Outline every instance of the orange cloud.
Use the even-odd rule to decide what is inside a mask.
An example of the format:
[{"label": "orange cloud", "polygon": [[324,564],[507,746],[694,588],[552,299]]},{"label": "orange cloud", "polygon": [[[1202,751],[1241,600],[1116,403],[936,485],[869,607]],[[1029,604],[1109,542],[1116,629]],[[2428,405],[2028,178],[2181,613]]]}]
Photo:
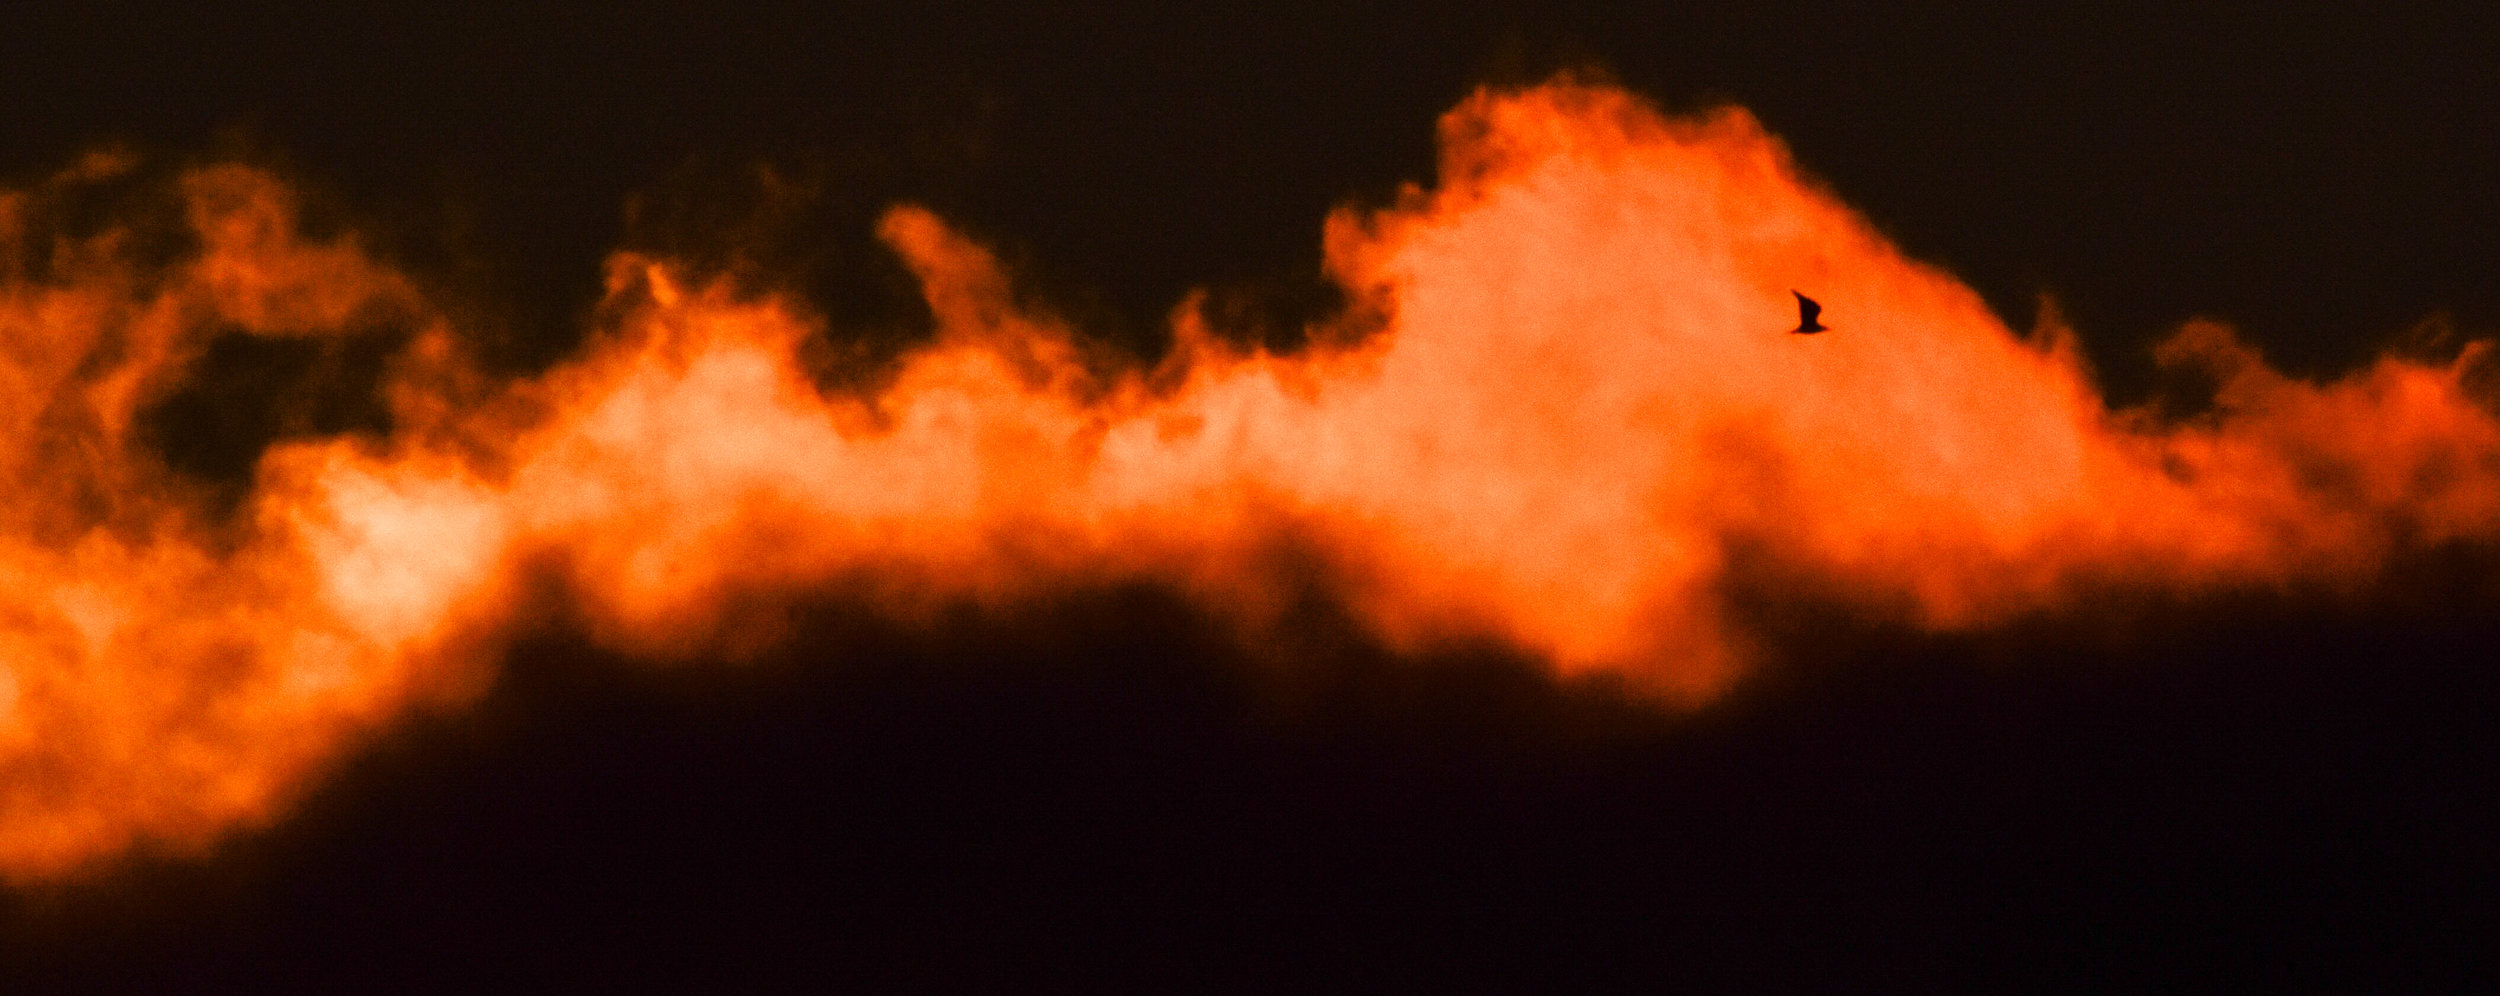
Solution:
[{"label": "orange cloud", "polygon": [[[2216,408],[2182,423],[2105,405],[2062,332],[2017,336],[1949,275],[1901,256],[1739,109],[1672,119],[1618,89],[1564,83],[1474,96],[1443,118],[1441,178],[1383,210],[1340,209],[1325,226],[1326,267],[1360,305],[1300,352],[1228,347],[1194,306],[1176,312],[1173,353],[1160,370],[1121,369],[1092,355],[1082,332],[1016,303],[994,256],[920,207],[893,208],[879,231],[920,280],[937,332],[868,391],[827,391],[800,356],[823,329],[803,304],[694,280],[670,261],[622,254],[611,261],[606,317],[581,355],[540,376],[499,384],[463,363],[458,331],[353,241],[306,239],[282,184],[240,166],[197,171],[181,184],[194,249],[170,266],[143,267],[113,233],[46,243],[43,189],[0,198],[8,267],[0,273],[0,576],[18,596],[0,612],[0,875],[50,878],[148,841],[185,848],[269,819],[338,752],[415,702],[470,690],[535,572],[552,577],[595,638],[658,658],[752,649],[759,638],[732,606],[841,588],[907,618],[960,601],[1003,602],[1061,585],[1141,579],[1171,585],[1256,632],[1286,581],[1260,552],[1287,540],[1319,552],[1337,598],[1393,648],[1492,637],[1572,673],[1617,672],[1666,699],[1697,701],[1721,689],[1763,650],[1726,605],[1740,549],[1868,612],[1942,630],[2072,610],[2110,579],[2182,592],[2368,576],[2392,552],[2492,535],[2500,520],[2500,425],[2464,385],[2484,346],[2443,365],[2389,357],[2331,384],[2286,379],[2218,325],[2190,325],[2161,354],[2218,382]],[[241,513],[213,516],[131,430],[213,335],[340,336],[380,309],[416,327],[385,388],[395,433],[286,441],[265,451]],[[1794,288],[1823,301],[1828,334],[1794,337]]]}]

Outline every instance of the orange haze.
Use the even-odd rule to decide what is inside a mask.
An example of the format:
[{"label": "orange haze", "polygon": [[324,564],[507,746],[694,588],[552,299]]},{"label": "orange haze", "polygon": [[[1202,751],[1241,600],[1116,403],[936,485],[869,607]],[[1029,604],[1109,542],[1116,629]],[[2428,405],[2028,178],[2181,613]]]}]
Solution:
[{"label": "orange haze", "polygon": [[[1982,627],[2025,613],[2069,611],[2098,578],[2176,590],[2364,578],[2390,553],[2500,527],[2500,424],[2461,387],[2481,343],[2448,365],[2387,358],[2327,385],[2286,379],[2216,325],[2187,327],[2160,354],[2219,383],[2216,409],[2183,424],[2104,405],[2061,329],[2018,337],[1951,276],[1901,256],[1739,109],[1671,120],[1619,90],[1560,83],[1473,97],[1442,119],[1440,183],[1382,210],[1340,209],[1325,225],[1326,266],[1358,306],[1292,356],[1235,350],[1185,303],[1160,369],[1122,369],[1057,320],[1018,305],[993,255],[920,207],[894,207],[879,232],[921,280],[937,334],[861,393],[828,393],[799,357],[823,329],[804,304],[690,279],[668,260],[619,254],[590,347],[542,377],[496,384],[463,361],[461,334],[410,282],[345,239],[306,237],[286,188],[264,172],[229,166],[192,171],[180,187],[189,247],[170,262],[137,251],[134,231],[52,239],[29,222],[64,191],[129,168],[101,155],[0,204],[0,663],[0,877],[39,881],[139,846],[191,849],[274,816],[340,750],[414,704],[473,695],[524,592],[554,588],[596,639],[656,658],[739,652],[762,640],[729,607],[843,587],[901,615],[1076,583],[1143,579],[1172,585],[1256,633],[1280,598],[1279,542],[1318,552],[1337,598],[1393,648],[1490,637],[1533,652],[1567,675],[1611,669],[1670,699],[1707,698],[1759,653],[1724,605],[1738,551],[1867,610],[1932,628]],[[386,378],[394,435],[297,440],[267,450],[239,512],[217,512],[132,429],[215,335],[340,336],[384,319],[416,332]],[[1793,337],[1793,287],[1822,300],[1829,334]]]}]

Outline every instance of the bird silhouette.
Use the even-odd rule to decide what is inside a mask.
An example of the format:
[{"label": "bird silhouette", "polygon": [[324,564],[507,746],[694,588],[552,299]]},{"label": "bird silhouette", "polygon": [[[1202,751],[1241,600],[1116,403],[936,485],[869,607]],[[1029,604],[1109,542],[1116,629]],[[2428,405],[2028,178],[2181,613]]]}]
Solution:
[{"label": "bird silhouette", "polygon": [[1800,319],[1798,327],[1790,331],[1794,334],[1811,334],[1826,331],[1828,327],[1819,323],[1818,319],[1822,309],[1818,303],[1802,294],[1792,290],[1798,304]]}]

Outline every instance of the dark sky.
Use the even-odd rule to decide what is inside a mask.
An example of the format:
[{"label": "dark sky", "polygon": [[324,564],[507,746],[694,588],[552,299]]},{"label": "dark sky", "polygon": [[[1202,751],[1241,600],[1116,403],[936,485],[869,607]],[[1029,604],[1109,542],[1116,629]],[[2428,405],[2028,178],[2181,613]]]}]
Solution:
[{"label": "dark sky", "polygon": [[447,4],[383,13],[344,3],[195,10],[175,16],[97,4],[46,17],[13,16],[0,44],[0,85],[10,97],[0,165],[23,176],[100,139],[193,154],[243,134],[369,215],[399,214],[500,275],[494,292],[550,326],[593,288],[598,256],[626,239],[625,198],[681,191],[760,161],[816,182],[822,208],[790,236],[829,271],[864,269],[826,244],[867,252],[866,219],[891,198],[918,198],[1014,249],[1115,334],[1146,341],[1169,305],[1194,284],[1308,279],[1327,207],[1429,176],[1431,120],[1473,85],[1593,63],[1673,108],[1729,100],[1751,107],[1836,189],[1914,252],[1964,275],[2021,326],[2042,290],[2058,295],[2123,391],[2145,340],[2195,314],[2237,321],[2296,370],[2335,370],[2434,311],[2483,330],[2499,327],[2500,222],[2500,65],[2489,6],[2101,4],[1535,4],[1201,7],[1197,5],[626,5],[599,11]]},{"label": "dark sky", "polygon": [[[1952,640],[1854,630],[1809,608],[1766,610],[1802,650],[1716,712],[1680,719],[1552,682],[1498,649],[1399,661],[1320,607],[1281,676],[1169,594],[1087,590],[937,634],[898,631],[831,605],[805,610],[793,650],[738,670],[652,673],[553,631],[526,639],[483,706],[413,721],[353,763],[294,820],[207,862],[151,861],[65,895],[9,897],[1,969],[40,982],[444,984],[476,975],[695,986],[743,976],[810,986],[1356,980],[1536,984],[1632,972],[1726,986],[1811,976],[2209,984],[2237,977],[2443,981],[2483,960],[2497,737],[2489,551],[2441,551],[2372,596],[2323,608],[2297,594],[2145,609],[2117,636],[2083,625]],[[2019,328],[2055,293],[2120,396],[2143,389],[2147,342],[2191,315],[2231,319],[2296,373],[2347,368],[2435,312],[2481,335],[2500,325],[2500,6],[2296,5],[1613,3],[1207,7],[1186,4],[628,5],[596,11],[445,3],[397,12],[344,3],[163,12],[109,3],[0,15],[0,173],[31,177],[102,141],[178,159],[237,151],[282,165],[413,266],[469,293],[540,360],[561,349],[619,244],[713,253],[735,231],[771,278],[801,282],[838,318],[886,321],[911,292],[868,237],[877,210],[911,197],[997,242],[1043,291],[1103,334],[1151,351],[1158,317],[1192,285],[1229,286],[1279,324],[1317,307],[1318,224],[1331,205],[1430,177],[1432,120],[1473,86],[1594,64],[1669,107],[1741,102],[1893,238],[1971,281]],[[814,191],[795,209],[760,210],[748,171],[761,162]]]}]

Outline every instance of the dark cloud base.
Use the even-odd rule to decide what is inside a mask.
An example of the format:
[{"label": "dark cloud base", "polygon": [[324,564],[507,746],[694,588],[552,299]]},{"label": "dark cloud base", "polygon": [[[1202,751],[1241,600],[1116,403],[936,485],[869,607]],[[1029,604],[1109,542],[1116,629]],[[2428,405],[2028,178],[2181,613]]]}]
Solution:
[{"label": "dark cloud base", "polygon": [[1641,706],[1602,684],[1564,686],[1493,648],[1393,658],[1319,605],[1280,643],[1251,649],[1176,598],[1149,588],[1081,591],[1005,614],[966,613],[934,632],[901,629],[836,604],[793,615],[796,649],[747,663],[653,668],[548,632],[517,645],[484,704],[414,719],[323,784],[298,816],[202,861],[152,860],[62,892],[8,898],[5,975],[31,983],[134,990],[452,988],[480,980],[742,990],[764,982],[842,990],[893,986],[1270,988],[1296,982],[1561,988],[1600,978],[1754,988],[1792,981],[2011,981],[2102,988],[2231,982],[2449,984],[2484,968],[2500,738],[2488,554],[2451,551],[2368,596],[2245,596],[2038,622],[1977,637],[1925,637],[1794,604],[1756,614],[1784,654],[1718,706],[1680,717]]}]

